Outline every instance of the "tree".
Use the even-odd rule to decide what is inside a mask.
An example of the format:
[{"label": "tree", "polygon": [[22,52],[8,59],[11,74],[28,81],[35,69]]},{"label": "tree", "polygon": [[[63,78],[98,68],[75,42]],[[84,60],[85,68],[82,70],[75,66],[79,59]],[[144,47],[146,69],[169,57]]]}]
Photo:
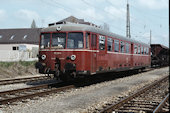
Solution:
[{"label": "tree", "polygon": [[31,28],[37,28],[34,18],[31,25]]}]

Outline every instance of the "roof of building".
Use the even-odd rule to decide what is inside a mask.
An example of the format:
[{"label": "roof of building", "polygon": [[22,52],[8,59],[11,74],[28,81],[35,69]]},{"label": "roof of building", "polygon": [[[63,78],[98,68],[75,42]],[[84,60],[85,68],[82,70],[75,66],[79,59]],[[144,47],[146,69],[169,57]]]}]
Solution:
[{"label": "roof of building", "polygon": [[50,23],[49,26],[51,26],[59,24],[72,23],[84,24],[89,25],[96,26],[96,27],[98,26],[94,24],[89,22],[84,21],[84,19],[79,19],[73,16],[70,16],[64,19],[54,23]]},{"label": "roof of building", "polygon": [[39,37],[41,29],[42,28],[22,28],[20,29],[0,29],[0,44],[19,44],[23,43],[28,44],[38,44],[39,42]]}]

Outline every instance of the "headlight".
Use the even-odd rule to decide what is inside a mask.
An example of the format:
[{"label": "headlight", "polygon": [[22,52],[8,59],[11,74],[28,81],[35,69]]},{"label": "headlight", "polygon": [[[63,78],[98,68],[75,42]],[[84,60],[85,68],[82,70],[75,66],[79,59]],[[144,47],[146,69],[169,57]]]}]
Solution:
[{"label": "headlight", "polygon": [[46,55],[42,55],[41,58],[43,60],[47,59],[46,58]]},{"label": "headlight", "polygon": [[76,59],[76,55],[71,55],[71,58],[70,59],[74,61]]}]

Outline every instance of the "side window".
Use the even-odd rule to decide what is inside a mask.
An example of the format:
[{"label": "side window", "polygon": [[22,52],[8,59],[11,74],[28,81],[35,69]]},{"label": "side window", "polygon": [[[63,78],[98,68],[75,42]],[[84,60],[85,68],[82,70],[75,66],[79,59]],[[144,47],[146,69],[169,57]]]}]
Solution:
[{"label": "side window", "polygon": [[91,47],[95,48],[96,50],[96,41],[97,35],[93,34],[92,33],[91,42]]},{"label": "side window", "polygon": [[129,43],[126,43],[126,53],[129,53]]},{"label": "side window", "polygon": [[123,41],[121,41],[120,46],[121,44],[121,48],[120,49],[123,54],[124,52],[124,48],[125,46]]},{"label": "side window", "polygon": [[149,48],[146,48],[146,53],[148,56],[149,52]]},{"label": "side window", "polygon": [[134,45],[134,54],[137,54],[137,45]]},{"label": "side window", "polygon": [[113,49],[112,45],[113,41],[112,38],[108,38],[107,41],[107,49],[108,51],[112,51],[112,47]]},{"label": "side window", "polygon": [[119,52],[119,40],[114,40],[114,50],[115,52]]},{"label": "side window", "polygon": [[103,36],[99,35],[99,48],[100,50],[104,50],[105,48],[105,36]]},{"label": "side window", "polygon": [[144,49],[144,54],[146,54],[146,46]]},{"label": "side window", "polygon": [[140,54],[140,44],[138,47],[138,54]]},{"label": "side window", "polygon": [[142,45],[141,48],[141,54],[144,54],[143,47]]},{"label": "side window", "polygon": [[90,47],[89,43],[90,45],[90,33],[86,33],[86,48],[89,48]]}]

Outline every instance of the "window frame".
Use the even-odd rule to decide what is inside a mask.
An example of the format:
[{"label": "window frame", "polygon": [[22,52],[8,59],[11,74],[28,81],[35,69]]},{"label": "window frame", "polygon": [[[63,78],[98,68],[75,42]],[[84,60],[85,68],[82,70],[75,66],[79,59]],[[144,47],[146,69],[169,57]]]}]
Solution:
[{"label": "window frame", "polygon": [[141,54],[144,54],[144,48],[145,47],[141,46]]},{"label": "window frame", "polygon": [[[66,48],[69,49],[84,49],[84,45],[85,47],[84,42],[84,33],[81,31],[75,31],[73,32],[67,32],[66,41]],[[78,46],[77,44],[77,48],[72,48],[68,47],[68,46],[69,33],[70,33],[82,33],[82,39],[83,43],[82,41],[83,47],[82,48],[78,48]]]},{"label": "window frame", "polygon": [[[40,35],[39,47],[41,50],[44,49],[50,49],[51,47],[51,39],[52,33],[50,32],[42,32]],[[50,35],[49,42],[49,46],[43,48],[41,47],[42,45],[41,46],[42,42],[42,35],[45,34],[49,34]]]},{"label": "window frame", "polygon": [[[86,43],[85,41],[86,49],[90,49],[91,43],[90,45],[91,41],[90,43],[91,33],[89,32],[85,32],[85,37]],[[89,36],[88,38],[86,37]],[[87,47],[87,45],[88,45],[88,46]]]},{"label": "window frame", "polygon": [[67,36],[67,32],[66,32],[55,32],[51,33],[52,38],[51,36],[51,48],[56,48],[56,46],[53,46],[53,34],[62,33],[64,34],[65,33],[65,44],[63,48],[61,49],[65,49],[66,47]]},{"label": "window frame", "polygon": [[138,48],[137,44],[134,44],[134,52],[132,53],[137,54],[138,54]]},{"label": "window frame", "polygon": [[[106,48],[106,36],[102,35],[99,35],[99,42],[98,40],[99,44],[99,50],[104,51]],[[100,43],[102,41],[105,43]],[[103,48],[104,49],[101,48],[102,46]]]},{"label": "window frame", "polygon": [[[130,49],[130,44],[128,42],[125,42],[125,53],[129,53],[131,51],[129,50]],[[129,45],[127,46],[127,45]],[[128,47],[128,48],[127,47]]]},{"label": "window frame", "polygon": [[[113,39],[111,37],[107,37],[107,52],[108,51],[113,51]],[[110,46],[108,44],[111,43],[111,46],[110,50],[108,50],[108,46]],[[109,42],[110,43],[108,43],[108,42]]]},{"label": "window frame", "polygon": [[[120,51],[121,53],[125,53],[125,42],[124,41],[120,41]],[[122,46],[123,44],[123,48]]]},{"label": "window frame", "polygon": [[[114,52],[119,52],[119,49],[120,49],[119,45],[121,44],[119,43],[120,41],[118,39],[114,39]],[[118,46],[116,46],[118,44]],[[117,49],[117,48],[119,48]],[[118,51],[117,50],[118,50]]]},{"label": "window frame", "polygon": [[137,54],[141,54],[141,45],[137,44],[139,45],[136,47],[138,47],[138,51]]}]

